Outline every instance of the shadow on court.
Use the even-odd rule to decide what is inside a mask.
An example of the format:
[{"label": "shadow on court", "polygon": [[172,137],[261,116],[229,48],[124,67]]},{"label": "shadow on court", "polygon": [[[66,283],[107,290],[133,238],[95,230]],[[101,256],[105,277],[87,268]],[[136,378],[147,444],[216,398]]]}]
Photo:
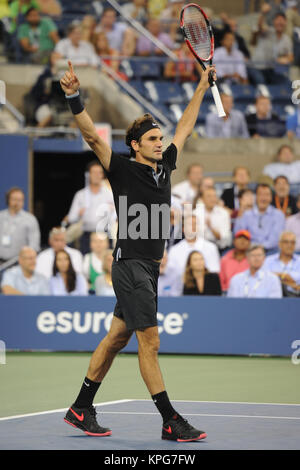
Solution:
[{"label": "shadow on court", "polygon": [[15,417],[0,418],[0,449],[39,450],[168,450],[178,451],[213,450],[257,450],[261,449],[270,450],[300,450],[299,430],[300,418],[300,405],[274,404],[173,401],[174,405],[178,412],[188,419],[191,424],[207,432],[207,438],[198,442],[182,443],[161,440],[161,418],[151,400],[123,400],[96,405],[98,418],[102,426],[112,428],[112,435],[107,437],[91,437],[65,423],[63,419],[66,410],[58,410]]}]

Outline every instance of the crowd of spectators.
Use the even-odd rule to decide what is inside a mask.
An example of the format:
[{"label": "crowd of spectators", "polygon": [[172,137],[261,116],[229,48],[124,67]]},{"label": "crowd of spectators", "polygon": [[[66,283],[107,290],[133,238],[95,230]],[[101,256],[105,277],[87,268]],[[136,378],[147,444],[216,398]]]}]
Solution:
[{"label": "crowd of spectators", "polygon": [[[297,165],[292,147],[285,145],[279,149],[274,162],[265,167],[263,176],[268,182],[252,183],[249,169],[241,165],[233,170],[231,186],[218,191],[216,182],[209,176],[205,176],[204,168],[196,162],[187,168],[186,179],[172,187],[170,219],[170,237],[166,240],[164,257],[161,263],[158,290],[160,296],[199,295],[214,295],[250,297],[300,296],[300,195],[292,194],[289,180],[290,166]],[[110,296],[114,295],[111,279],[112,253],[116,239],[117,221],[111,189],[102,167],[96,159],[88,163],[86,186],[75,193],[67,214],[58,226],[50,230],[47,247],[41,249],[39,224],[36,217],[24,210],[24,192],[18,187],[11,188],[6,195],[7,209],[0,211],[0,262],[4,263],[12,259],[18,264],[5,270],[1,282],[2,294],[53,295],[94,295]],[[300,184],[300,176],[293,171],[294,181]]]}]

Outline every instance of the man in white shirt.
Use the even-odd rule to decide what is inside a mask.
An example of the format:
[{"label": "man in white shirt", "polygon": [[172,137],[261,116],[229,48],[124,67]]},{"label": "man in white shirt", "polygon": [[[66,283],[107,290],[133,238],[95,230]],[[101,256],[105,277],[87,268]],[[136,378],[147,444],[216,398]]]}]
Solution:
[{"label": "man in white shirt", "polygon": [[113,194],[110,188],[104,184],[104,174],[103,169],[97,161],[92,161],[88,166],[88,172],[89,178],[88,185],[84,188],[76,193],[73,199],[67,219],[71,224],[82,220],[82,226],[83,234],[80,240],[80,250],[84,255],[90,251],[90,237],[92,232],[101,232],[108,231],[116,217],[114,206]]},{"label": "man in white shirt", "polygon": [[70,256],[74,270],[79,273],[82,273],[83,267],[83,257],[80,251],[76,249],[71,248],[66,245],[66,229],[62,227],[55,227],[50,231],[49,238],[49,243],[50,247],[44,250],[38,255],[37,259],[36,272],[44,275],[49,280],[53,274],[53,266],[55,258],[55,253],[61,250],[65,250]]},{"label": "man in white shirt", "polygon": [[192,251],[196,250],[203,254],[205,260],[206,268],[211,272],[220,272],[220,256],[217,248],[215,244],[204,239],[200,234],[201,232],[196,214],[193,215],[184,216],[184,229],[185,239],[181,241],[171,248],[168,253],[168,269],[173,272],[176,279],[176,286],[178,287],[178,291],[177,295],[181,295],[182,289],[182,284],[183,280],[182,277],[184,273],[188,256]]},{"label": "man in white shirt", "polygon": [[221,42],[222,46],[217,48],[214,53],[214,63],[218,71],[218,79],[231,83],[238,83],[245,84],[248,82],[245,62],[245,58],[235,45],[235,35],[229,31],[225,33]]},{"label": "man in white shirt", "polygon": [[86,41],[81,40],[81,27],[77,23],[73,23],[68,27],[67,34],[67,38],[61,39],[56,45],[55,50],[61,57],[71,61],[78,66],[89,66],[96,67],[100,64],[100,60],[97,55],[93,46],[93,45]]},{"label": "man in white shirt", "polygon": [[203,177],[203,168],[199,163],[194,163],[188,167],[187,171],[186,180],[183,181],[174,185],[172,189],[172,195],[176,196],[180,201],[182,203],[188,202],[193,203],[194,199],[199,191],[202,183]]},{"label": "man in white shirt", "polygon": [[218,197],[215,188],[209,188],[204,191],[202,197],[202,202],[197,204],[194,212],[199,219],[200,225],[204,229],[203,234],[205,239],[216,244],[220,250],[224,249],[230,246],[232,241],[231,222],[229,211],[225,209],[218,204]]},{"label": "man in white shirt", "polygon": [[300,183],[300,160],[295,160],[295,155],[293,150],[291,146],[285,144],[279,147],[276,157],[276,161],[272,163],[267,164],[263,169],[263,173],[273,179],[274,179],[278,176],[286,176],[290,184],[295,184]]},{"label": "man in white shirt", "polygon": [[33,248],[26,246],[21,249],[19,256],[19,265],[11,268],[5,271],[3,277],[1,284],[2,292],[5,295],[50,295],[50,291],[48,281],[44,276],[36,272],[35,273],[37,253]]},{"label": "man in white shirt", "polygon": [[249,269],[243,272],[239,273],[232,277],[230,283],[227,295],[228,297],[245,298],[282,298],[282,289],[281,284],[277,276],[269,271],[265,270],[263,266],[265,259],[265,251],[263,245],[254,245],[248,249],[247,255],[249,264]]}]

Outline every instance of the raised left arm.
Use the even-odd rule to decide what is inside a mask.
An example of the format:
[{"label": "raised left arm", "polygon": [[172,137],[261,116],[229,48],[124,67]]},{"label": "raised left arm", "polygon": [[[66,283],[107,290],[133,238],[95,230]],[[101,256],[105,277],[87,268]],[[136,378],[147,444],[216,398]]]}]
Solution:
[{"label": "raised left arm", "polygon": [[202,101],[206,90],[210,87],[208,79],[209,72],[212,70],[214,73],[214,80],[216,80],[215,69],[214,67],[209,67],[204,71],[202,72],[200,81],[191,100],[187,106],[181,118],[178,123],[173,140],[173,144],[177,147],[178,157],[182,150],[186,140],[191,134],[194,128]]}]

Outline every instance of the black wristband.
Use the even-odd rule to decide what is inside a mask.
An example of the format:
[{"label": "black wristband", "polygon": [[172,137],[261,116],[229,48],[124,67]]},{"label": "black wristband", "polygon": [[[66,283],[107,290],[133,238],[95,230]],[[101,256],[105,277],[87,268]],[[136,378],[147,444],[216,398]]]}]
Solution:
[{"label": "black wristband", "polygon": [[79,93],[78,94],[78,95],[74,97],[68,98],[67,96],[67,100],[69,104],[71,111],[74,115],[81,113],[84,109],[84,107],[81,101]]}]

